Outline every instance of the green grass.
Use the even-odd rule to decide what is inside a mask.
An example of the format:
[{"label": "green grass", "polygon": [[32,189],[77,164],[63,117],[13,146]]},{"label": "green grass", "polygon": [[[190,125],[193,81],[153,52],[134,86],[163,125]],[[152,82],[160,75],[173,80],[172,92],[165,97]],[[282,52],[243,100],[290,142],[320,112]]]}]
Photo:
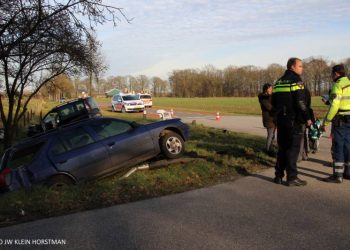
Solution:
[{"label": "green grass", "polygon": [[235,179],[242,175],[246,175],[273,166],[274,159],[264,154],[263,149],[265,145],[265,140],[259,137],[231,132],[225,133],[221,130],[197,126],[191,128],[192,137],[186,144],[186,156],[196,158],[196,160],[183,164],[174,164],[162,169],[143,171],[139,171],[125,179],[121,179],[119,175],[114,175],[103,179],[68,187],[57,192],[41,185],[35,186],[30,190],[21,190],[10,193],[2,194],[0,200],[0,227],[38,219],[92,209],[106,207],[118,204],[171,194],[208,186]]},{"label": "green grass", "polygon": [[[159,109],[174,109],[175,113],[178,110],[188,111],[192,111],[208,113],[208,112],[213,113],[219,112],[222,114],[231,115],[238,114],[257,115],[261,115],[261,111],[259,102],[257,97],[227,97],[205,98],[173,98],[165,97],[161,98],[153,97],[153,104],[154,108]],[[312,107],[319,116],[323,116],[327,110],[327,106],[323,104],[320,97],[312,97]],[[110,105],[110,98],[98,98],[97,101],[101,104],[106,105]]]}]

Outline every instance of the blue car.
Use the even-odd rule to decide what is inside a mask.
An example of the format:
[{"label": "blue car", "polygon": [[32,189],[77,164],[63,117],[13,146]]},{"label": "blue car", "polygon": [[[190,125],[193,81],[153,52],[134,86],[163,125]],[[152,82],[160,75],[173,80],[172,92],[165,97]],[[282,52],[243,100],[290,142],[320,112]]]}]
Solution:
[{"label": "blue car", "polygon": [[184,143],[189,137],[189,127],[178,119],[167,120],[143,125],[133,122],[118,119],[102,117],[97,117],[80,121],[76,123],[64,126],[33,137],[10,148],[4,153],[0,165],[0,189],[8,191],[16,190],[23,187],[27,188],[37,183],[43,183],[53,186],[59,186],[71,184],[106,176],[119,171],[124,171],[133,166],[161,154],[168,158],[178,158],[183,154],[185,147]]}]

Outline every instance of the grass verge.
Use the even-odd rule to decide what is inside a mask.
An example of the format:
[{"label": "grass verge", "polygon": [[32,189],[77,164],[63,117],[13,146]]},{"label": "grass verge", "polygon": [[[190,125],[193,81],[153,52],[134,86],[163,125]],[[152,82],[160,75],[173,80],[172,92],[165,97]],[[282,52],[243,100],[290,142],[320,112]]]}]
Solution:
[{"label": "grass verge", "polygon": [[0,227],[49,217],[62,215],[86,210],[100,208],[170,194],[177,193],[208,186],[235,179],[242,175],[246,175],[273,166],[274,159],[264,154],[263,150],[265,142],[264,138],[231,132],[225,133],[221,130],[197,126],[191,128],[192,137],[186,144],[186,156],[196,157],[200,159],[184,164],[175,164],[165,168],[148,171],[140,171],[125,179],[121,179],[117,174],[103,179],[68,187],[59,191],[51,190],[44,186],[36,186],[29,190],[24,190],[0,195]]}]

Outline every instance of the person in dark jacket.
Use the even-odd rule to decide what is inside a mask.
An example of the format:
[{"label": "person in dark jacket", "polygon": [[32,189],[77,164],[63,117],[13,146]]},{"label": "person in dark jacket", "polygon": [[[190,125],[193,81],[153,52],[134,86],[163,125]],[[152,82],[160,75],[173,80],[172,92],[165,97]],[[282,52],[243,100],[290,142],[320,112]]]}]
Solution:
[{"label": "person in dark jacket", "polygon": [[305,181],[298,178],[298,173],[296,164],[300,150],[301,141],[304,134],[303,129],[304,125],[310,126],[312,122],[307,106],[304,88],[304,84],[300,76],[303,72],[303,65],[301,60],[297,58],[290,58],[287,63],[287,69],[284,74],[276,83],[273,88],[272,101],[276,118],[278,150],[277,160],[275,168],[275,177],[274,182],[277,184],[282,184],[282,180],[284,176],[284,170],[287,174],[287,186],[303,186],[307,184]]},{"label": "person in dark jacket", "polygon": [[272,111],[273,107],[272,106],[272,85],[266,82],[263,86],[263,92],[258,96],[260,105],[261,106],[262,114],[263,126],[267,129],[267,133],[266,150],[267,154],[272,155],[274,154],[273,149],[273,143],[275,136],[276,124],[275,126],[274,117]]}]

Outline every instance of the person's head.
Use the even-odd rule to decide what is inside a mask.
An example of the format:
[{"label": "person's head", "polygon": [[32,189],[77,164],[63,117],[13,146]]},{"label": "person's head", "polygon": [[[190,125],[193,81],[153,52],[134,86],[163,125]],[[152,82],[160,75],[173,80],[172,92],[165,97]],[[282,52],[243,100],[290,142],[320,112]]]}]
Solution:
[{"label": "person's head", "polygon": [[271,95],[272,93],[272,85],[269,83],[265,83],[263,86],[263,92],[264,94],[268,94]]},{"label": "person's head", "polygon": [[339,64],[332,67],[332,76],[331,74],[333,81],[336,81],[338,78],[343,77],[346,75],[345,68],[343,64]]},{"label": "person's head", "polygon": [[303,72],[303,67],[302,60],[298,58],[294,57],[293,57],[289,59],[287,63],[287,69],[292,71],[299,75],[301,75]]}]

